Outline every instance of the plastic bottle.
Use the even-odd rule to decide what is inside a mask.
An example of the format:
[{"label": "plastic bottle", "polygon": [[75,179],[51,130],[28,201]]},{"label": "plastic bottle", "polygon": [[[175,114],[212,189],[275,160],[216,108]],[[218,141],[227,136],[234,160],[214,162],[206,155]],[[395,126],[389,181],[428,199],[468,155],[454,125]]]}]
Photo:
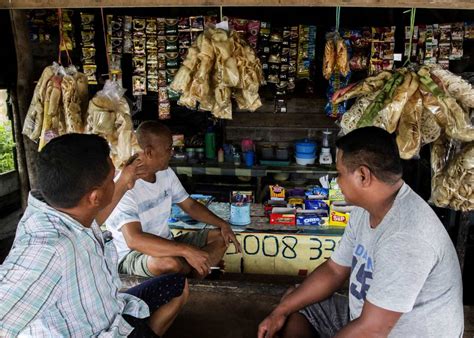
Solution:
[{"label": "plastic bottle", "polygon": [[223,163],[224,161],[224,150],[221,148],[219,148],[217,156],[218,160],[218,163]]},{"label": "plastic bottle", "polygon": [[211,127],[210,127],[205,134],[205,154],[207,159],[215,159],[216,157],[216,146],[215,137],[216,137],[215,133]]}]

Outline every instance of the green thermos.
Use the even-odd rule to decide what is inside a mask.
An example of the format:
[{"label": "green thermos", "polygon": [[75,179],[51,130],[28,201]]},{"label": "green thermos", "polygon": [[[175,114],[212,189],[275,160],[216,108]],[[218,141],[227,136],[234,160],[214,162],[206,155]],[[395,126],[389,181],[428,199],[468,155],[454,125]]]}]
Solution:
[{"label": "green thermos", "polygon": [[206,159],[215,159],[216,157],[216,148],[215,133],[212,129],[208,129],[208,130],[205,134],[205,151]]}]

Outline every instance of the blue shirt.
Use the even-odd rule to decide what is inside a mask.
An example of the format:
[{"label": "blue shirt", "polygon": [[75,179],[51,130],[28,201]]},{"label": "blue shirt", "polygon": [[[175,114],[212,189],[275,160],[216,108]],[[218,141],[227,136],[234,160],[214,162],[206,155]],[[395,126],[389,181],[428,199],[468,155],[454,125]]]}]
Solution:
[{"label": "blue shirt", "polygon": [[49,206],[30,194],[26,211],[19,224],[11,251],[0,269],[0,337],[24,336],[47,337],[126,337],[133,329],[121,315],[125,314],[140,318],[149,316],[148,306],[141,300],[131,295],[119,292],[121,285],[117,270],[117,255],[112,241],[105,242],[101,231],[95,221],[90,228],[86,228],[69,216]]}]

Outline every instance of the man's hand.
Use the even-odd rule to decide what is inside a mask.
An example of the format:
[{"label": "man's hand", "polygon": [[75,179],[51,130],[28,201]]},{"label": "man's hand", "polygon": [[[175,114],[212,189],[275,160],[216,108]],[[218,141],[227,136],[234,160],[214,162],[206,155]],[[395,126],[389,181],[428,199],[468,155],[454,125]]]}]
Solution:
[{"label": "man's hand", "polygon": [[137,179],[142,178],[146,173],[145,167],[139,157],[139,153],[136,153],[129,158],[121,172],[121,176],[120,176],[119,180],[126,183],[128,189],[132,189]]},{"label": "man's hand", "polygon": [[221,233],[222,236],[226,244],[226,246],[229,246],[231,242],[232,243],[233,243],[237,252],[241,253],[241,247],[240,243],[237,239],[234,232],[229,224],[220,227]]},{"label": "man's hand", "polygon": [[276,333],[282,328],[286,321],[287,317],[284,313],[280,312],[276,309],[260,323],[258,330],[258,338],[273,338]]},{"label": "man's hand", "polygon": [[205,276],[209,274],[211,265],[210,260],[209,254],[204,251],[192,246],[187,246],[185,254],[183,256],[191,267],[193,267],[201,276]]}]

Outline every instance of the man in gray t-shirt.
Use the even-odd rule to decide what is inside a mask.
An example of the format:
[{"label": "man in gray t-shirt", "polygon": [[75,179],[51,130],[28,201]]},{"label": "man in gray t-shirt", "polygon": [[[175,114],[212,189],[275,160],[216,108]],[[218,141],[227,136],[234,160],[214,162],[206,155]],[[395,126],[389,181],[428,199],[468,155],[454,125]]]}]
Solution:
[{"label": "man in gray t-shirt", "polygon": [[[452,243],[445,229],[431,208],[401,179],[402,171],[396,143],[386,131],[372,126],[355,130],[338,140],[337,166],[338,182],[347,201],[356,206],[351,214],[351,218],[337,249],[329,260],[314,270],[300,286],[289,291],[274,310],[259,326],[259,338],[270,338],[283,327],[282,337],[368,337],[376,336],[404,337],[462,337],[464,326],[461,274],[457,257]],[[349,297],[334,294],[349,278]]]}]

